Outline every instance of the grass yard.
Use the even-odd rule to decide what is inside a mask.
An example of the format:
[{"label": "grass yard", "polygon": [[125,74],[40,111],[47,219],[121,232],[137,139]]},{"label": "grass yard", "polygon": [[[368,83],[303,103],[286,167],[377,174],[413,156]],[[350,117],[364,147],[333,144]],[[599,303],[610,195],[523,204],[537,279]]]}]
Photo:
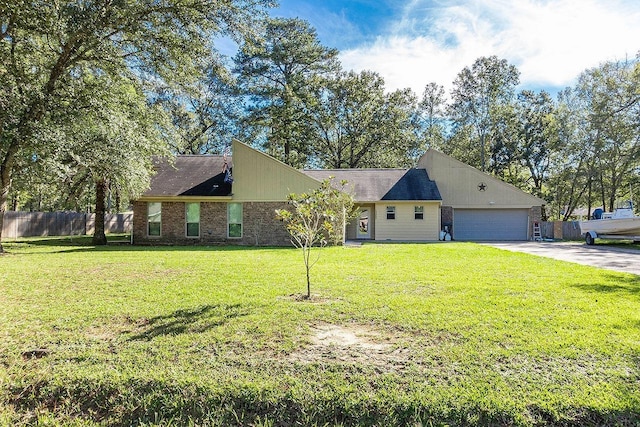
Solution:
[{"label": "grass yard", "polygon": [[314,425],[363,426],[496,425],[640,425],[640,277],[551,260],[468,243],[426,244],[369,244],[354,248],[325,248],[312,272],[312,301],[297,298],[306,290],[301,253],[294,249],[259,248],[89,246],[84,239],[35,239],[5,243],[8,254],[0,257],[0,425],[235,425],[258,426]]}]

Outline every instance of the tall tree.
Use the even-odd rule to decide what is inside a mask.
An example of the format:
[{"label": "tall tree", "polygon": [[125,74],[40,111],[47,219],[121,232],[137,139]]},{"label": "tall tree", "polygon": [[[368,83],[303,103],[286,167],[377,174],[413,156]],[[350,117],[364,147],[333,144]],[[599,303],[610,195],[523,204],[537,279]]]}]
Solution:
[{"label": "tall tree", "polygon": [[550,190],[554,199],[552,217],[567,221],[580,204],[589,203],[593,181],[591,164],[594,160],[594,136],[589,129],[587,110],[586,104],[574,88],[569,87],[559,93],[556,115],[558,143],[557,148],[551,156],[551,165]]},{"label": "tall tree", "polygon": [[236,59],[236,71],[245,94],[250,97],[250,124],[265,131],[264,146],[268,153],[290,165],[304,166],[310,149],[305,143],[303,120],[303,105],[312,81],[319,76],[326,76],[337,71],[339,67],[336,50],[322,46],[314,29],[305,21],[298,19],[273,18],[268,20],[260,37],[249,39],[242,45]]},{"label": "tall tree", "polygon": [[552,153],[557,149],[558,132],[555,111],[555,105],[549,94],[545,90],[538,93],[527,90],[518,93],[516,112],[518,122],[517,131],[517,155],[521,163],[527,170],[529,174],[526,178],[528,190],[532,192],[539,197],[544,197],[543,186],[549,177]]},{"label": "tall tree", "polygon": [[225,145],[234,137],[238,138],[240,132],[239,125],[242,115],[242,104],[237,94],[236,82],[225,64],[225,60],[220,55],[214,54],[211,59],[203,64],[200,74],[202,76],[193,82],[187,82],[176,85],[167,85],[162,82],[158,82],[153,89],[154,96],[153,103],[160,106],[171,116],[172,128],[172,136],[169,142],[174,152],[180,154],[200,154],[221,153]]},{"label": "tall tree", "polygon": [[[433,82],[426,85],[416,111],[415,121],[419,139],[423,141],[422,146],[418,148],[423,152],[430,148],[434,148],[440,150],[444,147],[446,131],[446,99],[444,87]],[[423,153],[415,153],[419,155]]]},{"label": "tall tree", "polygon": [[624,194],[630,178],[640,163],[640,57],[634,60],[616,61],[604,63],[594,69],[588,70],[580,76],[577,86],[577,92],[588,109],[588,127],[593,137],[593,146],[594,152],[591,175],[598,190],[600,202],[605,210],[613,210],[619,196]]},{"label": "tall tree", "polygon": [[512,107],[515,94],[515,89],[519,82],[519,72],[515,66],[509,64],[506,60],[492,56],[478,58],[470,68],[466,67],[457,75],[452,92],[452,99],[449,110],[449,115],[452,122],[452,137],[446,151],[458,158],[485,171],[490,169],[489,159],[495,154],[505,147],[503,143],[509,139],[504,133],[510,130],[509,123],[511,119]]},{"label": "tall tree", "polygon": [[77,186],[88,185],[95,190],[95,231],[92,242],[97,245],[106,244],[105,226],[106,198],[108,193],[114,193],[119,198],[135,198],[145,187],[149,181],[152,168],[152,156],[168,154],[168,145],[159,132],[160,113],[148,108],[146,99],[141,88],[134,85],[127,79],[116,80],[106,75],[95,76],[89,73],[83,78],[93,80],[91,94],[93,99],[100,99],[100,103],[87,108],[81,118],[65,125],[64,132],[68,142],[58,152],[59,159],[55,164],[63,165],[65,174]]},{"label": "tall tree", "polygon": [[314,148],[314,160],[320,167],[337,168],[389,167],[409,166],[412,162],[411,154],[417,145],[417,141],[413,119],[417,101],[414,94],[409,90],[399,90],[389,93],[385,92],[384,79],[376,73],[369,71],[358,73],[351,71],[319,82],[306,105],[308,118],[307,122],[311,125],[309,136]]},{"label": "tall tree", "polygon": [[237,33],[250,27],[254,17],[262,7],[270,5],[269,0],[233,0],[222,2],[211,0],[196,0],[188,2],[173,0],[137,0],[126,2],[98,1],[35,1],[27,3],[10,0],[0,0],[0,111],[0,243],[3,217],[13,176],[20,160],[36,154],[43,155],[53,146],[45,144],[38,135],[45,120],[66,122],[70,112],[83,106],[77,101],[79,80],[77,74],[79,67],[91,67],[98,73],[124,76],[129,69],[136,69],[137,75],[152,76],[169,81],[189,80],[196,74],[198,59],[206,56],[212,36],[217,33]]}]

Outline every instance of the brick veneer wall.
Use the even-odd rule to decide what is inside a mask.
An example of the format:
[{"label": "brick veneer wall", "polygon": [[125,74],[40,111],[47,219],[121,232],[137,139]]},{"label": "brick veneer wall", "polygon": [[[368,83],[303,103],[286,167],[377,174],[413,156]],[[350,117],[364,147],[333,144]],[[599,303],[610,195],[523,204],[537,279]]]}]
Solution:
[{"label": "brick veneer wall", "polygon": [[268,246],[291,246],[290,237],[283,223],[276,218],[275,210],[284,208],[288,205],[284,202],[255,202],[243,203],[243,238],[227,238],[227,202],[200,202],[200,238],[186,237],[185,212],[185,204],[181,202],[162,202],[162,212],[161,237],[147,236],[147,202],[134,202],[134,214],[133,222],[134,244],[174,244],[179,245],[226,244]]},{"label": "brick veneer wall", "polygon": [[441,206],[441,227],[443,231],[445,226],[449,227],[448,228],[449,233],[453,233],[453,208],[450,206]]},{"label": "brick veneer wall", "polygon": [[249,202],[243,204],[243,233],[242,244],[261,246],[292,246],[290,236],[283,222],[277,219],[275,213],[276,209],[282,209],[288,206],[286,202]]},{"label": "brick veneer wall", "polygon": [[533,239],[533,231],[534,223],[536,223],[541,224],[542,220],[542,206],[533,206],[530,210],[529,214],[530,220],[530,227],[528,235],[529,239]]}]

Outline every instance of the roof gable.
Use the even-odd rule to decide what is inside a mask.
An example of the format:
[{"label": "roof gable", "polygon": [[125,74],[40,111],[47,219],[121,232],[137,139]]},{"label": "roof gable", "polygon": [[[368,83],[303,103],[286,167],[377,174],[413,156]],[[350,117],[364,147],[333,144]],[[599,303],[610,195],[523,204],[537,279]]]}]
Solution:
[{"label": "roof gable", "polygon": [[483,172],[452,157],[433,149],[429,149],[418,161],[419,167],[426,168],[429,172],[430,177],[437,182],[444,206],[445,205],[461,208],[482,208],[486,207],[521,208],[544,205],[545,201],[522,190],[487,173]]},{"label": "roof gable", "polygon": [[320,186],[320,182],[305,174],[299,170],[278,160],[239,141],[234,139],[233,143],[234,181],[233,199],[240,202],[275,201],[286,201],[289,194],[307,192]]}]

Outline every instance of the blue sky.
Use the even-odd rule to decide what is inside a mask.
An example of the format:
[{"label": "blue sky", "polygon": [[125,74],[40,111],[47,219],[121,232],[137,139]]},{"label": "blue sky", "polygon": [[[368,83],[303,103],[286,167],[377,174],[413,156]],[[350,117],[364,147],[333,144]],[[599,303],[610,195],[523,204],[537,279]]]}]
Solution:
[{"label": "blue sky", "polygon": [[547,90],[553,93],[574,83],[579,73],[604,61],[635,57],[640,48],[640,0],[343,0],[280,0],[280,7],[271,11],[272,16],[297,17],[307,20],[316,30],[323,45],[341,50],[340,58],[344,68],[359,71],[366,69],[375,71],[384,76],[388,89],[410,87],[419,95],[428,83],[435,82],[450,90],[457,73],[481,56],[497,55],[514,65],[521,71],[521,88]]}]

